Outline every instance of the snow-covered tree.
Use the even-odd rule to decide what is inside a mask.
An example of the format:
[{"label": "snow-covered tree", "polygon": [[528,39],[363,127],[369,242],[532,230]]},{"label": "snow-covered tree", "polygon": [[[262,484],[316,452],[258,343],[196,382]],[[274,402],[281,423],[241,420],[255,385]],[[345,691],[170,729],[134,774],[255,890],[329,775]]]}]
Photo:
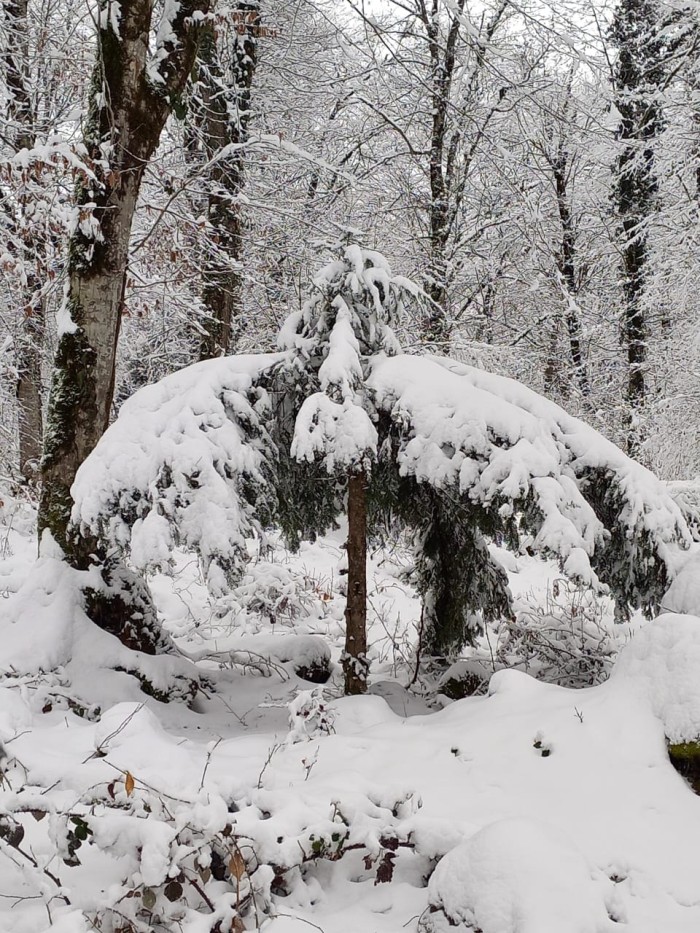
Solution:
[{"label": "snow-covered tree", "polygon": [[[391,324],[398,319],[405,300],[419,291],[409,281],[393,276],[386,260],[378,253],[349,242],[314,279],[312,295],[301,311],[290,316],[282,330],[279,343],[290,354],[278,371],[284,390],[280,406],[278,446],[282,474],[287,474],[280,505],[288,535],[302,535],[307,528],[322,531],[334,521],[345,489],[348,521],[348,577],[346,614],[347,636],[344,664],[346,693],[364,692],[367,673],[366,648],[366,600],[367,489],[378,454],[377,412],[366,382],[374,363],[399,351]],[[309,465],[316,482],[309,483]]]},{"label": "snow-covered tree", "polygon": [[208,163],[203,170],[207,192],[206,215],[208,226],[202,273],[202,299],[205,312],[199,354],[201,360],[227,353],[234,344],[241,311],[241,268],[243,227],[241,215],[241,195],[244,177],[244,161],[243,148],[248,136],[251,89],[257,64],[257,42],[263,31],[258,0],[241,0],[234,9],[229,29],[209,24],[202,37],[198,52],[198,73],[191,93],[188,149],[200,147]]},{"label": "snow-covered tree", "polygon": [[66,535],[71,509],[70,487],[77,470],[109,423],[115,380],[115,361],[124,295],[131,228],[144,170],[157,148],[164,125],[183,90],[195,59],[199,24],[210,10],[207,0],[166,4],[159,17],[147,0],[129,0],[118,5],[101,0],[96,9],[97,49],[83,134],[86,169],[78,178],[68,256],[66,294],[60,317],[57,349],[44,440],[39,528],[48,530],[77,565],[89,563],[89,556]]},{"label": "snow-covered tree", "polygon": [[367,530],[380,518],[383,526],[411,528],[416,542],[415,582],[424,599],[423,644],[426,652],[445,655],[464,645],[482,621],[509,615],[511,602],[505,573],[490,555],[489,539],[499,536],[512,546],[558,557],[567,576],[613,594],[621,617],[633,607],[656,610],[674,572],[677,551],[690,545],[690,535],[683,514],[662,483],[593,429],[519,383],[444,358],[401,354],[390,326],[406,298],[420,294],[407,280],[393,276],[381,254],[346,244],[315,278],[310,299],[282,328],[280,354],[225,358],[192,366],[136,393],[80,470],[72,489],[74,527],[126,552],[139,569],[167,566],[174,544],[200,553],[211,585],[220,590],[245,554],[244,540],[272,523],[282,527],[291,541],[330,529],[346,509],[349,516],[346,690],[364,690],[364,567]]},{"label": "snow-covered tree", "polygon": [[645,370],[647,363],[649,326],[643,300],[648,275],[648,225],[656,207],[658,180],[654,166],[654,147],[663,123],[660,96],[665,79],[666,44],[661,31],[659,6],[653,0],[621,0],[609,34],[619,55],[614,70],[614,102],[620,116],[617,135],[622,144],[614,169],[615,182],[613,196],[620,229],[621,279],[624,301],[622,320],[622,336],[628,359],[627,399],[630,409],[629,451],[635,453],[639,440],[635,420],[638,409],[643,405],[647,391]]}]

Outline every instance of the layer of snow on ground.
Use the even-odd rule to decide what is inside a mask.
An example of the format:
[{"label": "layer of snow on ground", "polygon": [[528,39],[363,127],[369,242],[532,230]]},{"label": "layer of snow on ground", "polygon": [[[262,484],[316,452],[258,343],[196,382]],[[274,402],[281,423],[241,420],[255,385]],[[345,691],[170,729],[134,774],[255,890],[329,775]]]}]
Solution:
[{"label": "layer of snow on ground", "polygon": [[[246,927],[270,933],[440,931],[500,933],[695,933],[700,929],[700,802],[667,761],[666,738],[688,739],[700,734],[700,618],[668,615],[634,633],[607,682],[578,691],[540,682],[520,671],[502,670],[492,676],[487,695],[463,699],[434,712],[401,685],[411,680],[410,640],[419,610],[390,555],[375,555],[371,564],[373,696],[336,698],[342,627],[339,537],[307,546],[278,574],[266,569],[251,581],[275,578],[274,603],[260,601],[249,617],[225,601],[216,607],[183,565],[180,581],[154,577],[154,590],[170,630],[190,657],[201,658],[202,690],[193,709],[177,702],[163,704],[139,691],[138,673],[161,686],[192,669],[191,661],[140,658],[135,671],[117,641],[91,628],[82,611],[74,574],[49,553],[34,565],[23,534],[13,531],[5,561],[0,563],[0,671],[0,741],[4,750],[0,811],[22,824],[24,857],[0,830],[0,931],[82,933],[109,904],[122,912],[178,877],[179,866],[194,858],[183,839],[218,839],[230,823],[234,838],[248,840],[241,886],[268,905],[268,915],[247,915]],[[209,933],[219,919],[230,930],[237,890],[230,875],[204,882],[214,910],[187,910],[164,929]],[[323,635],[330,646],[335,675],[324,689],[298,680],[291,662],[309,656],[309,638]],[[64,813],[86,820],[92,835],[78,850],[81,865],[69,866],[55,852]],[[530,586],[543,586],[542,564],[503,558]],[[270,655],[268,667],[242,663],[235,651]],[[174,906],[160,895],[149,930]],[[287,868],[285,887],[277,885],[271,865]],[[288,585],[300,580],[296,597]]]}]

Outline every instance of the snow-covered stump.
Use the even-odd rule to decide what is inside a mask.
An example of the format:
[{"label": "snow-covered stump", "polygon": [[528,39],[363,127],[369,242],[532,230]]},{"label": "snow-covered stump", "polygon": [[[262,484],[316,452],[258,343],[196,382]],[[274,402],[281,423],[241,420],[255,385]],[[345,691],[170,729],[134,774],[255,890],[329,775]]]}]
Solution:
[{"label": "snow-covered stump", "polygon": [[172,652],[175,648],[158,621],[155,605],[145,580],[116,558],[110,558],[92,568],[92,582],[82,590],[87,616],[103,630],[117,637],[126,648],[152,655]]}]

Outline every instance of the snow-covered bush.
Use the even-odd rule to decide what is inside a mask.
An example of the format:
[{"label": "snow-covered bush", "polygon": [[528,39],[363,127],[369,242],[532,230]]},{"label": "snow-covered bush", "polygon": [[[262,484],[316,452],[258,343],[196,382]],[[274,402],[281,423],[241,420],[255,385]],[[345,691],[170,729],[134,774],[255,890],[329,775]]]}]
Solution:
[{"label": "snow-covered bush", "polygon": [[692,480],[669,482],[667,485],[670,493],[683,513],[695,540],[700,540],[700,477],[696,477]]},{"label": "snow-covered bush", "polygon": [[[410,834],[400,829],[401,800],[376,801],[361,790],[346,798],[317,800],[266,792],[262,787],[248,789],[242,797],[226,801],[220,794],[202,788],[185,796],[158,790],[123,769],[107,782],[101,782],[79,796],[60,794],[48,799],[39,788],[23,788],[18,794],[9,790],[21,781],[21,765],[11,760],[2,796],[3,813],[0,817],[0,852],[10,852],[30,887],[38,888],[47,901],[72,916],[75,930],[99,929],[138,933],[177,929],[189,933],[259,929],[266,918],[276,913],[276,899],[294,895],[292,901],[307,901],[318,884],[315,871],[322,862],[337,862],[353,853],[376,884],[390,882],[399,848],[414,849]],[[106,864],[121,879],[95,897],[82,897],[82,909],[73,906],[68,896],[76,868]],[[53,856],[50,869],[38,863],[22,844],[30,823],[46,819]],[[122,708],[106,718],[95,754],[104,757],[110,749],[110,739],[134,721]],[[138,706],[141,727],[159,728],[148,712]]]},{"label": "snow-covered bush", "polygon": [[489,623],[470,648],[441,674],[438,684],[440,692],[452,699],[485,692],[490,678],[495,671],[511,668],[521,670],[540,680],[568,687],[583,687],[602,682],[607,679],[620,649],[629,637],[627,626],[615,627],[608,600],[604,600],[591,588],[561,578],[553,581],[542,597],[531,594],[516,600],[514,617]]},{"label": "snow-covered bush", "polygon": [[328,702],[321,688],[310,691],[301,691],[289,705],[290,719],[290,729],[287,741],[292,743],[307,741],[320,735],[328,735],[334,731],[335,712]]},{"label": "snow-covered bush", "polygon": [[499,626],[496,656],[501,666],[522,669],[539,679],[569,687],[586,687],[607,679],[620,647],[622,636],[613,630],[612,613],[606,612],[606,604],[595,591],[562,578],[554,581],[547,591],[543,603],[536,600],[521,601],[514,621],[503,623]]},{"label": "snow-covered bush", "polygon": [[257,559],[246,567],[239,581],[233,586],[228,594],[217,600],[215,612],[221,626],[228,621],[232,627],[252,631],[269,630],[270,626],[293,627],[298,620],[311,616],[323,617],[332,598],[328,586],[322,586],[318,580],[286,564]]}]

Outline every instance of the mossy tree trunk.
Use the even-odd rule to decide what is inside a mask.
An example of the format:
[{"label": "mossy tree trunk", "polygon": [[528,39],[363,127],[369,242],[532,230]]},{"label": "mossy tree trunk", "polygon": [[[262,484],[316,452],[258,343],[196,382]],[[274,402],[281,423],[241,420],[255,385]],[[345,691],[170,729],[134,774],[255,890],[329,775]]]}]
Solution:
[{"label": "mossy tree trunk", "polygon": [[[244,182],[244,153],[240,147],[247,140],[251,90],[257,63],[257,40],[262,30],[259,3],[255,0],[239,3],[234,11],[235,41],[232,50],[231,75],[224,74],[215,29],[209,26],[203,34],[199,57],[200,114],[199,127],[206,156],[210,162],[207,216],[209,227],[204,266],[202,299],[206,313],[199,354],[201,361],[230,353],[235,337],[235,324],[241,313],[242,289],[241,273],[243,232],[240,210],[240,195]],[[227,147],[231,147],[226,155],[221,154]]]},{"label": "mossy tree trunk", "polygon": [[143,173],[156,148],[168,115],[183,89],[196,55],[197,29],[191,24],[194,13],[208,13],[209,0],[181,0],[165,34],[169,37],[159,51],[157,66],[148,74],[149,44],[153,6],[150,0],[122,0],[117,17],[114,4],[101,0],[98,10],[98,52],[92,80],[84,139],[90,171],[78,180],[76,192],[77,224],[69,245],[67,294],[60,327],[43,452],[39,532],[49,530],[76,566],[87,564],[92,545],[69,533],[71,486],[77,471],[108,425],[114,388],[116,352],[123,304],[131,227]]},{"label": "mossy tree trunk", "polygon": [[346,640],[343,662],[345,681],[345,694],[350,695],[366,693],[368,671],[366,618],[367,594],[366,564],[367,558],[367,507],[366,496],[367,478],[364,472],[359,471],[350,474],[348,478],[348,530],[347,551],[348,563],[346,616]]}]

